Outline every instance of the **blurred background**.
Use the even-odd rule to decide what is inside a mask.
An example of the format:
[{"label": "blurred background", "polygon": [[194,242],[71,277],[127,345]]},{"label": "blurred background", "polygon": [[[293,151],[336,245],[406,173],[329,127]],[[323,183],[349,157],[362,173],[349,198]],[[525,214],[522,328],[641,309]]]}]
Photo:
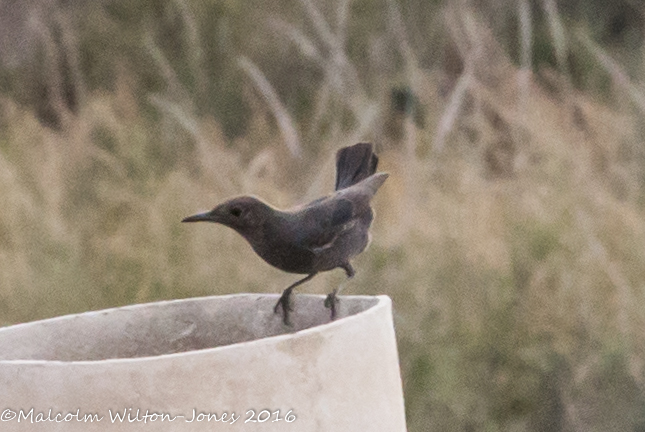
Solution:
[{"label": "blurred background", "polygon": [[[345,287],[345,294],[387,294],[393,298],[409,431],[645,431],[645,97],[644,4],[637,0],[297,0],[75,0],[3,0],[0,9],[0,325],[154,300],[245,292],[279,292],[296,279],[263,263],[234,231],[216,225],[183,225],[178,221],[236,194],[253,193],[282,208],[305,202],[334,189],[334,151],[359,141],[374,141],[389,179],[376,197],[372,246],[354,262],[358,275]],[[303,292],[326,293],[345,279],[342,271],[323,274],[301,288]]]}]

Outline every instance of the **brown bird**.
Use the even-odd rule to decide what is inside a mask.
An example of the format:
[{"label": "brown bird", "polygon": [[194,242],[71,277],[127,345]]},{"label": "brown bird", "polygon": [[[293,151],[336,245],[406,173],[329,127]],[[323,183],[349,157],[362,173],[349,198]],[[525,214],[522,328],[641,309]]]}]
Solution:
[{"label": "brown bird", "polygon": [[[354,277],[355,272],[349,260],[363,251],[370,241],[369,228],[373,219],[373,212],[370,206],[371,199],[388,176],[387,172],[376,173],[378,161],[371,143],[361,143],[343,148],[337,152],[336,162],[337,172],[335,193],[315,200],[304,206],[285,211],[277,209],[252,196],[242,196],[231,199],[217,206],[213,210],[185,218],[181,222],[195,222],[202,221],[219,223],[233,229],[245,238],[259,256],[272,266],[287,272],[308,275],[286,288],[274,308],[276,314],[282,307],[284,324],[290,325],[289,314],[292,309],[290,302],[291,293],[295,287],[313,278],[317,273],[339,268],[344,270],[348,278]],[[334,289],[325,299],[324,306],[331,309],[332,320],[337,316],[338,290]]]}]

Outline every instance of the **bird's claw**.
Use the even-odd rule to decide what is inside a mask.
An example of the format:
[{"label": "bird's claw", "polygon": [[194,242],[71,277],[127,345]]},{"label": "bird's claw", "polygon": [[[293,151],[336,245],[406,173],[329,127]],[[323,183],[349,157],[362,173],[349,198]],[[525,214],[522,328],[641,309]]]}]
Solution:
[{"label": "bird's claw", "polygon": [[324,302],[324,306],[327,308],[331,309],[331,320],[335,320],[335,319],[337,315],[337,305],[339,302],[339,300],[336,295],[338,291],[334,290],[332,293],[328,294]]},{"label": "bird's claw", "polygon": [[289,318],[289,314],[293,309],[290,300],[291,290],[285,290],[281,296],[278,300],[274,308],[274,313],[279,313],[279,309],[282,308],[283,314],[283,320],[284,324],[290,326],[291,324]]}]

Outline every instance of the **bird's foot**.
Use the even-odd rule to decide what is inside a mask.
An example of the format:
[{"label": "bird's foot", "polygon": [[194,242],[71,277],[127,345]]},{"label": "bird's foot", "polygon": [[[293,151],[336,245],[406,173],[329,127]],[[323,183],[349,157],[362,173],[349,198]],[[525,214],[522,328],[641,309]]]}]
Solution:
[{"label": "bird's foot", "polygon": [[283,320],[284,324],[290,326],[291,324],[289,318],[289,314],[293,309],[291,305],[290,299],[292,288],[287,288],[283,293],[276,304],[274,308],[274,313],[279,313],[279,309],[282,308],[283,314]]},{"label": "bird's foot", "polygon": [[324,302],[324,306],[327,308],[331,309],[331,320],[335,320],[335,319],[337,315],[337,304],[339,303],[339,299],[337,297],[337,290],[334,290],[332,293],[328,294]]}]

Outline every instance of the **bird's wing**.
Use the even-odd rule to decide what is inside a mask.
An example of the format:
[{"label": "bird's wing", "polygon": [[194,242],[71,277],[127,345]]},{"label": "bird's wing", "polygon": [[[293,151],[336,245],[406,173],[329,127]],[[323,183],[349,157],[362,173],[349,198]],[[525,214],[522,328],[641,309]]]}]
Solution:
[{"label": "bird's wing", "polygon": [[366,217],[371,221],[370,201],[378,189],[383,183],[387,177],[387,173],[377,173],[349,187],[340,190],[331,195],[314,201],[292,212],[291,216],[298,221],[290,225],[291,239],[300,247],[316,253],[333,246],[339,237],[344,233],[352,229]]},{"label": "bird's wing", "polygon": [[355,203],[350,200],[338,197],[332,196],[324,200],[316,200],[304,209],[300,215],[301,219],[300,229],[296,235],[298,244],[302,247],[317,253],[332,246],[340,235],[350,229],[357,223]]}]

